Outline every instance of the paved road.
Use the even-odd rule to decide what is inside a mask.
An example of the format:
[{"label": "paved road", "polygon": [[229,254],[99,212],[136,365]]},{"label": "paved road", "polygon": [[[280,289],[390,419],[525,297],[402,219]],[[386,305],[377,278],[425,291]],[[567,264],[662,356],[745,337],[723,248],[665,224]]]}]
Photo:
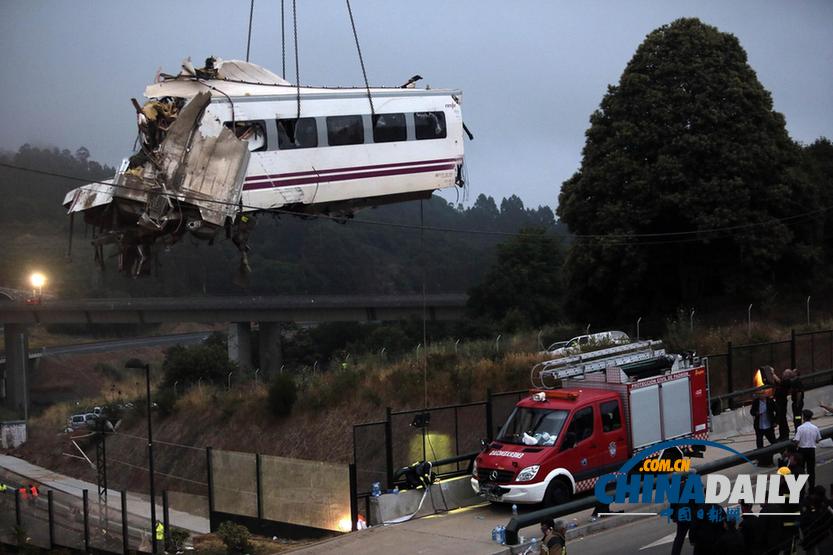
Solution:
[{"label": "paved road", "polygon": [[[212,332],[208,331],[177,334],[119,339],[59,346],[44,347],[39,351],[30,349],[30,358],[38,358],[57,355],[102,352],[107,352],[124,349],[141,347],[187,345],[197,344],[205,340]],[[0,364],[5,363],[5,357],[0,353]]]},{"label": "paved road", "polygon": [[130,348],[181,344],[185,345],[199,343],[205,340],[212,332],[194,332],[190,333],[120,339],[62,346],[44,347],[41,351],[42,356],[48,356],[72,353],[106,352],[110,351]]}]

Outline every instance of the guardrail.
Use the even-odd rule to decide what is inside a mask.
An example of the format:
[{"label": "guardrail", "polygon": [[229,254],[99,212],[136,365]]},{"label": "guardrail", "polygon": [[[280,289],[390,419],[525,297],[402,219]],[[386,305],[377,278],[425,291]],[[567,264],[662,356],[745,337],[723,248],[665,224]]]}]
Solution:
[{"label": "guardrail", "polygon": [[[523,528],[538,524],[543,521],[559,517],[583,510],[594,508],[598,502],[595,496],[590,496],[553,507],[547,508],[513,517],[506,525],[506,545],[518,545],[518,531]],[[745,463],[744,459],[737,455],[733,455],[705,464],[696,468],[697,473],[701,475],[712,473]],[[771,455],[782,452],[792,441],[785,441],[762,448],[742,453],[747,459],[754,460],[759,457]],[[820,431],[823,439],[833,437],[833,426]],[[606,490],[610,491],[615,488],[615,484],[610,484]]]}]

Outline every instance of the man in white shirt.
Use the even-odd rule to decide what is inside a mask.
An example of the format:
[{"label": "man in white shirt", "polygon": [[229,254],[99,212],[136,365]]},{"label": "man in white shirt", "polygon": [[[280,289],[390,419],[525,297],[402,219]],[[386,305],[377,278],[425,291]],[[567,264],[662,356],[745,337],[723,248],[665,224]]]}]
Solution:
[{"label": "man in white shirt", "polygon": [[804,461],[806,472],[809,476],[808,483],[808,491],[812,491],[815,485],[815,455],[816,445],[821,439],[819,428],[812,423],[812,411],[805,409],[802,413],[804,422],[796,431],[793,441],[797,444]]}]

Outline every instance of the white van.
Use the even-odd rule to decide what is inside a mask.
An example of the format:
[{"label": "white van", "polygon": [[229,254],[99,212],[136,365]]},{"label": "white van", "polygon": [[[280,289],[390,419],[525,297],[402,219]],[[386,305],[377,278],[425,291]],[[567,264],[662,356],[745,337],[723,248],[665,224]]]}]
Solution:
[{"label": "white van", "polygon": [[557,356],[562,356],[576,354],[586,349],[591,350],[596,346],[600,348],[606,346],[610,346],[629,343],[630,339],[628,335],[621,331],[606,331],[593,334],[584,335],[575,337],[566,342],[557,342],[550,345],[547,351],[550,355]]}]

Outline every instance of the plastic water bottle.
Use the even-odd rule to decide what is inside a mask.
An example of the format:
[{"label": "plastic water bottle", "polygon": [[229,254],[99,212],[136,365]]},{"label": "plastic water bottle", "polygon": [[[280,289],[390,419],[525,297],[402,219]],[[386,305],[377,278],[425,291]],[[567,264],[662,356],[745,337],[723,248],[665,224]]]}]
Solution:
[{"label": "plastic water bottle", "polygon": [[578,524],[576,519],[575,518],[571,520],[567,526],[567,529],[573,529],[577,527]]},{"label": "plastic water bottle", "polygon": [[511,508],[513,517],[518,515],[518,509],[517,504],[513,504]]},{"label": "plastic water bottle", "polygon": [[501,525],[501,526],[498,527],[498,543],[502,544],[503,546],[506,542],[505,527]]},{"label": "plastic water bottle", "polygon": [[373,482],[371,486],[371,495],[374,497],[379,497],[381,494],[381,486],[380,482]]},{"label": "plastic water bottle", "polygon": [[491,534],[491,538],[493,542],[497,542],[497,538],[498,530],[499,526],[497,526],[492,530]]}]

